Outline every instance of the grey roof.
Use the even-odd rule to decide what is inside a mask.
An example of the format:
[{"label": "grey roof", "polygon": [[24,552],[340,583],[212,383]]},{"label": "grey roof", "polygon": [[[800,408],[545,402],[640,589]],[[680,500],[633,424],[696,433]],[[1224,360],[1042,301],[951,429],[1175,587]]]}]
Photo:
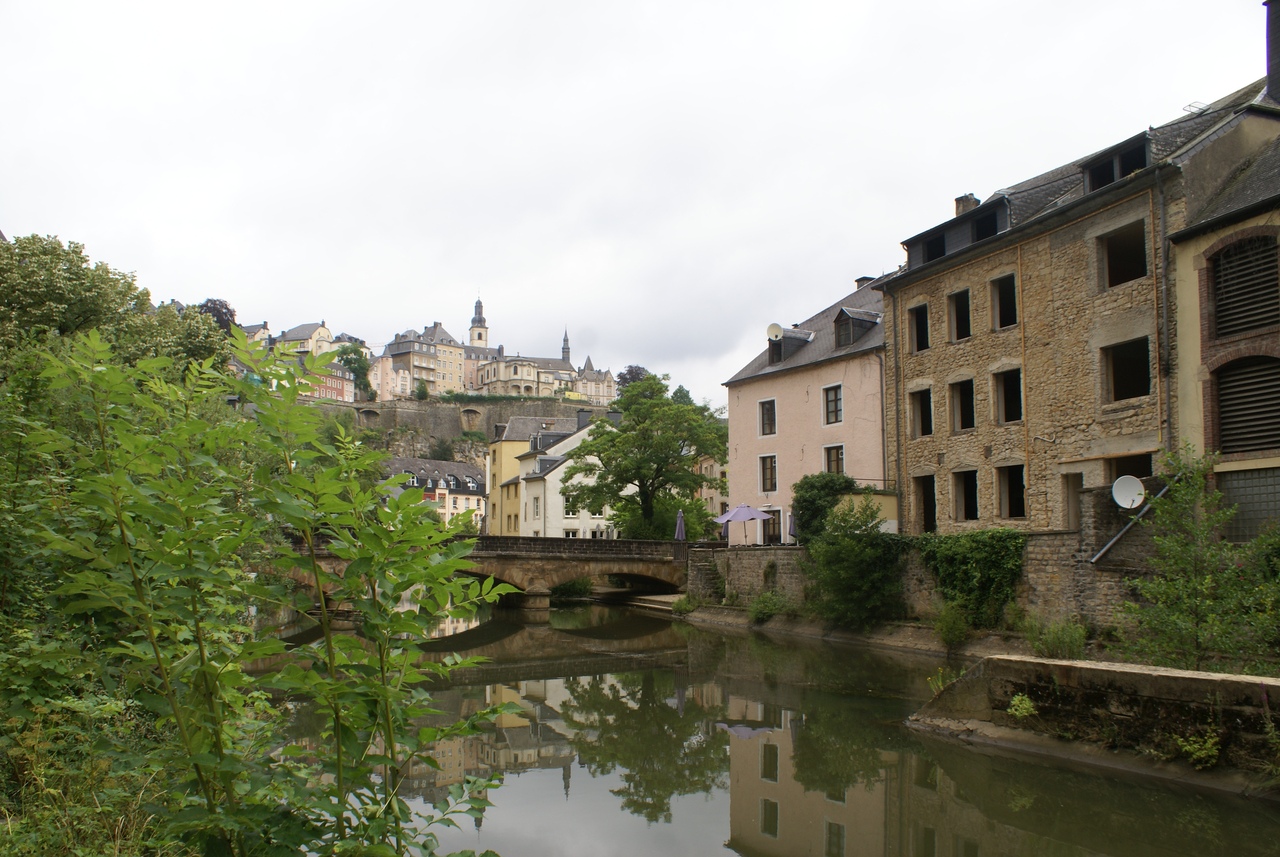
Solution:
[{"label": "grey roof", "polygon": [[[1148,167],[1176,157],[1214,131],[1216,127],[1228,122],[1244,107],[1254,104],[1275,110],[1276,103],[1265,92],[1265,78],[1254,82],[1213,103],[1200,112],[1188,114],[1038,175],[994,192],[979,208],[1007,201],[1009,213],[1009,230],[1082,199],[1085,195],[1084,166],[1097,159],[1126,146],[1146,140],[1149,154]],[[903,242],[909,244],[946,227],[952,220],[931,227]],[[971,218],[975,215],[971,211],[952,219]]]},{"label": "grey roof", "polygon": [[1189,226],[1172,237],[1176,240],[1183,236],[1200,232],[1218,222],[1229,221],[1234,217],[1248,216],[1256,210],[1280,203],[1280,138],[1278,138],[1233,175],[1206,204]]},{"label": "grey roof", "polygon": [[286,331],[279,337],[281,341],[297,341],[309,339],[318,329],[324,326],[323,323],[308,323],[296,326]]},{"label": "grey roof", "polygon": [[343,332],[335,336],[333,340],[336,343],[350,343],[362,346],[366,346],[365,340]]},{"label": "grey roof", "polygon": [[420,337],[424,341],[433,343],[451,345],[460,345],[459,341],[445,330],[440,322],[435,322],[430,326],[424,328]]},{"label": "grey roof", "polygon": [[[460,481],[457,489],[449,489],[466,494],[485,494],[485,483],[483,469],[475,465],[459,462],[407,457],[392,457],[386,461],[384,466],[389,476],[409,472],[428,478],[441,479],[452,475]],[[477,484],[477,489],[473,490],[466,488],[465,477],[471,477]]]},{"label": "grey roof", "polygon": [[784,337],[802,330],[812,332],[812,338],[790,352],[778,363],[770,364],[767,347],[725,383],[726,386],[827,361],[848,357],[884,347],[883,325],[878,321],[855,337],[850,345],[837,347],[835,337],[835,318],[843,311],[876,314],[870,318],[878,318],[883,306],[883,294],[876,286],[894,274],[889,274],[876,279],[837,301],[799,324],[791,331],[784,330]]},{"label": "grey roof", "polygon": [[266,328],[268,323],[264,322],[259,324],[242,325],[241,328],[244,331],[246,335],[252,335]]},{"label": "grey roof", "polygon": [[578,422],[576,417],[544,417],[516,416],[509,419],[499,440],[504,441],[528,441],[536,434],[540,432],[570,434],[577,430]]}]

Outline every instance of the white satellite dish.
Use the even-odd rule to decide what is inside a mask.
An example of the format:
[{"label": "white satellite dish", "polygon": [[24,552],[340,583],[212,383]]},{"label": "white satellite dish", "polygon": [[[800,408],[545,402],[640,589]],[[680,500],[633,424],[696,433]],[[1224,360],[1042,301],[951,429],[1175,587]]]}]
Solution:
[{"label": "white satellite dish", "polygon": [[781,325],[777,323],[771,323],[767,329],[767,336],[770,341],[780,341],[783,335],[783,329]]},{"label": "white satellite dish", "polygon": [[1129,475],[1125,475],[1116,479],[1112,488],[1112,496],[1119,507],[1126,509],[1134,509],[1142,505],[1146,495],[1145,488],[1139,478]]}]

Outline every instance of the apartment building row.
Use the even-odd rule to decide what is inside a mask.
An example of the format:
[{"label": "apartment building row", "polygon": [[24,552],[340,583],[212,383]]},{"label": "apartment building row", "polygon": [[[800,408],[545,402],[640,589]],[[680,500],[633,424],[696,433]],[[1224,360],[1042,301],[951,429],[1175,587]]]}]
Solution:
[{"label": "apartment building row", "polygon": [[[747,541],[786,542],[791,512],[790,486],[809,472],[840,472],[898,494],[898,529],[911,533],[1003,526],[1041,532],[1079,530],[1082,493],[1108,486],[1120,475],[1152,476],[1162,453],[1184,446],[1217,454],[1216,484],[1239,509],[1231,536],[1246,540],[1280,515],[1280,153],[1280,69],[1274,60],[1272,76],[1103,149],[977,199],[971,193],[956,199],[955,217],[905,239],[906,262],[889,276],[858,280],[856,289],[795,327],[769,326],[763,351],[729,380],[729,503],[748,503],[773,514]],[[1268,10],[1268,28],[1275,34],[1277,14]]]}]

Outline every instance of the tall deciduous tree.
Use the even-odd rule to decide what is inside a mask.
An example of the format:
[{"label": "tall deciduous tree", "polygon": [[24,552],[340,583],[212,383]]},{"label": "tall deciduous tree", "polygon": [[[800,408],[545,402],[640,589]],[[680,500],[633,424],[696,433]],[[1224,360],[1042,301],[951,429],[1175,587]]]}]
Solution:
[{"label": "tall deciduous tree", "polygon": [[714,411],[704,406],[680,404],[671,399],[664,378],[650,375],[629,384],[614,406],[623,414],[618,425],[600,420],[591,429],[588,438],[571,453],[562,494],[578,508],[599,509],[608,506],[620,515],[638,520],[652,529],[662,499],[670,495],[691,500],[702,487],[718,485],[718,477],[701,473],[697,463],[705,456],[723,464],[727,456],[727,429]]},{"label": "tall deciduous tree", "polygon": [[236,323],[236,313],[226,300],[209,298],[197,306],[198,311],[212,317],[225,334],[229,334],[232,326]]},{"label": "tall deciduous tree", "polygon": [[370,364],[362,349],[353,343],[345,343],[337,349],[336,360],[355,375],[355,387],[368,398],[372,398],[373,391],[369,381]]},{"label": "tall deciduous tree", "polygon": [[651,374],[645,367],[633,364],[625,367],[623,371],[617,376],[616,383],[617,392],[621,395],[628,385],[643,379]]}]

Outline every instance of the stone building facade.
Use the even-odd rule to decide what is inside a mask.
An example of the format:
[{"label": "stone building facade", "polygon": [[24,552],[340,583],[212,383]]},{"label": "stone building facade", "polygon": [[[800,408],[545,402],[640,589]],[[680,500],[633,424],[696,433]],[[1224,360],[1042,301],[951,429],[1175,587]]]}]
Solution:
[{"label": "stone building facade", "polygon": [[971,195],[957,199],[956,218],[907,240],[908,265],[885,284],[886,412],[889,457],[903,502],[904,529],[912,533],[1008,526],[1031,531],[1079,531],[1083,491],[1107,486],[1120,475],[1152,476],[1161,452],[1177,445],[1172,271],[1165,238],[1188,223],[1188,207],[1202,204],[1201,188],[1219,185],[1241,161],[1232,129],[1248,124],[1258,145],[1280,131],[1262,80],[1196,112],[1004,190],[981,203]]}]

